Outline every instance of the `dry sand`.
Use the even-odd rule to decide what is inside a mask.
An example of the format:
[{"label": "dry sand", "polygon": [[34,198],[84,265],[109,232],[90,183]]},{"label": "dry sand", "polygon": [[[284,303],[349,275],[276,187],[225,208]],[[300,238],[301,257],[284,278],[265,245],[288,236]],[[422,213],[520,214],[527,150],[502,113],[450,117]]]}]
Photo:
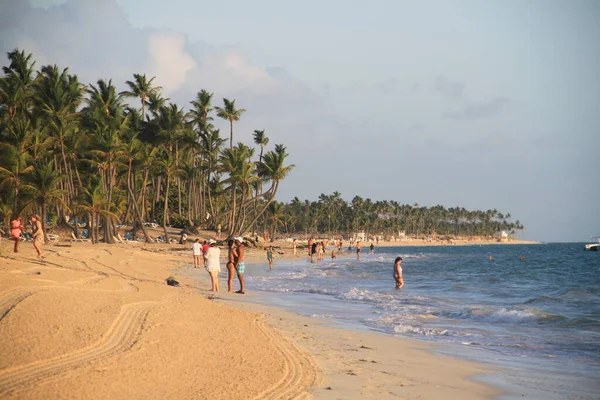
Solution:
[{"label": "dry sand", "polygon": [[[252,303],[252,293],[245,296],[220,292],[213,296],[208,290],[209,278],[199,283],[177,277],[177,270],[192,268],[190,246],[148,245],[138,243],[113,245],[74,243],[69,247],[45,245],[45,260],[37,260],[32,244],[23,242],[17,255],[11,252],[11,242],[2,239],[0,268],[0,399],[139,399],[253,399],[319,398],[332,399],[372,398],[488,399],[498,392],[467,377],[489,371],[483,366],[433,354],[422,343],[375,334],[347,331],[327,326],[323,322]],[[264,251],[249,251],[248,261],[264,261]],[[182,287],[167,286],[164,279],[174,274]],[[289,256],[291,251],[281,249]],[[221,287],[227,287],[222,278]]]}]

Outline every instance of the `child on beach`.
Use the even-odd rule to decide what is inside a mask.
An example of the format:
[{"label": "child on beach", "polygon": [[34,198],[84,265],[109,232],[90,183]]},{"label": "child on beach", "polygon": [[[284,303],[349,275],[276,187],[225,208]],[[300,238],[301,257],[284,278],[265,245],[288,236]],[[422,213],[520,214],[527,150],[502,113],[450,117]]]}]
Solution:
[{"label": "child on beach", "polygon": [[332,261],[336,259],[336,252],[337,251],[333,250],[332,249],[331,256]]},{"label": "child on beach", "polygon": [[196,239],[192,246],[193,255],[194,263],[194,268],[198,268],[200,267],[200,263],[203,257],[202,244],[200,243],[200,239]]},{"label": "child on beach", "polygon": [[267,250],[267,259],[269,263],[269,269],[272,270],[273,258],[274,260],[273,250],[272,246],[269,246]]},{"label": "child on beach", "polygon": [[394,267],[394,274],[393,274],[396,284],[396,289],[400,289],[402,288],[404,284],[402,274],[402,269],[401,265],[402,259],[401,257],[397,257],[395,260]]},{"label": "child on beach", "polygon": [[20,217],[18,216],[17,215],[15,219],[11,221],[11,227],[10,231],[11,237],[15,242],[14,245],[14,253],[18,252],[18,246],[23,228]]}]

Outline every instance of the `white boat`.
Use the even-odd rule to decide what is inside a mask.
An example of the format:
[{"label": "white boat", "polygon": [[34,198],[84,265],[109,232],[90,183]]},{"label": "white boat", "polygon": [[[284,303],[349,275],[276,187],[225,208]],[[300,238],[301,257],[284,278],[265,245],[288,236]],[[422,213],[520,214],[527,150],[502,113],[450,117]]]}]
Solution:
[{"label": "white boat", "polygon": [[600,248],[600,236],[598,237],[593,237],[591,238],[593,243],[586,244],[584,247],[584,250],[589,251],[598,251]]}]

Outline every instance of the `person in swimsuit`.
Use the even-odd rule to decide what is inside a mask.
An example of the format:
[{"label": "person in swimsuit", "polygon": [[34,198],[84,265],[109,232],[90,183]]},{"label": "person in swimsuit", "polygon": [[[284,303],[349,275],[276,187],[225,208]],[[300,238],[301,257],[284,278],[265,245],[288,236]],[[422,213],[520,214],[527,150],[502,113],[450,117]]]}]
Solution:
[{"label": "person in swimsuit", "polygon": [[18,246],[23,228],[20,216],[18,216],[12,221],[11,222],[11,227],[10,231],[11,237],[15,241],[14,248],[14,253],[18,252]]},{"label": "person in swimsuit", "polygon": [[402,266],[401,268],[402,259],[401,257],[397,257],[394,264],[394,271],[393,275],[396,283],[396,289],[400,289],[402,288],[404,284],[402,274]]},{"label": "person in swimsuit", "polygon": [[227,264],[228,276],[228,292],[232,292],[234,275],[235,271],[236,260],[238,256],[237,249],[234,245],[235,243],[233,239],[229,239],[228,242],[228,260]]},{"label": "person in swimsuit", "polygon": [[314,255],[315,256],[317,253],[317,248],[318,246],[316,242],[313,242],[310,251],[311,257],[311,261]]},{"label": "person in swimsuit", "polygon": [[293,257],[296,257],[297,247],[296,239],[293,239]]},{"label": "person in swimsuit", "polygon": [[360,257],[361,245],[360,241],[357,241],[356,246],[357,261],[358,260],[360,260]]},{"label": "person in swimsuit", "polygon": [[36,250],[37,254],[39,258],[43,258],[41,250],[41,246],[44,242],[44,236],[41,223],[38,216],[35,214],[31,217],[32,229],[33,245]]},{"label": "person in swimsuit", "polygon": [[314,239],[312,238],[311,237],[308,241],[308,255],[312,260],[312,246],[314,242]]},{"label": "person in swimsuit", "polygon": [[269,269],[272,270],[272,266],[274,257],[273,254],[273,250],[272,246],[269,246],[267,250],[267,259],[269,263]]},{"label": "person in swimsuit", "polygon": [[237,257],[235,263],[238,279],[240,283],[240,290],[236,291],[236,293],[241,294],[245,294],[245,290],[244,273],[245,269],[244,256],[244,252],[243,237],[236,237],[234,240],[237,247]]},{"label": "person in swimsuit", "polygon": [[331,256],[332,261],[336,259],[336,252],[337,251],[333,250],[332,249]]},{"label": "person in swimsuit", "polygon": [[370,254],[374,254],[374,249],[375,247],[373,243],[371,243],[370,248]]}]

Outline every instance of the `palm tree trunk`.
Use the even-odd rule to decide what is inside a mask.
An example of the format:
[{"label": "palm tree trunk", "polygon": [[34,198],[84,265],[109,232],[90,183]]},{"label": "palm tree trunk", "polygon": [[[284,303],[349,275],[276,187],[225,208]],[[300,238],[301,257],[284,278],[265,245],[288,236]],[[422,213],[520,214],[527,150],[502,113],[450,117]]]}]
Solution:
[{"label": "palm tree trunk", "polygon": [[170,178],[169,174],[167,174],[166,179],[165,198],[164,202],[163,219],[163,226],[165,238],[165,242],[169,244],[168,237],[167,229],[168,207],[168,196],[170,184]]},{"label": "palm tree trunk", "polygon": [[[133,205],[134,213],[135,213],[139,222],[145,238],[146,243],[150,243],[151,241],[143,222],[136,202],[134,200]],[[134,197],[134,193],[129,185],[128,189],[131,196]],[[134,221],[134,228],[133,226],[134,238],[133,238],[135,241],[135,218]]]},{"label": "palm tree trunk", "polygon": [[260,216],[264,214],[268,207],[274,200],[278,190],[279,181],[275,180],[272,185],[272,187],[268,190],[272,191],[272,195],[267,196],[269,199],[260,211],[249,224],[240,227],[240,231],[244,231],[247,227],[254,225],[256,222],[260,217]]}]

